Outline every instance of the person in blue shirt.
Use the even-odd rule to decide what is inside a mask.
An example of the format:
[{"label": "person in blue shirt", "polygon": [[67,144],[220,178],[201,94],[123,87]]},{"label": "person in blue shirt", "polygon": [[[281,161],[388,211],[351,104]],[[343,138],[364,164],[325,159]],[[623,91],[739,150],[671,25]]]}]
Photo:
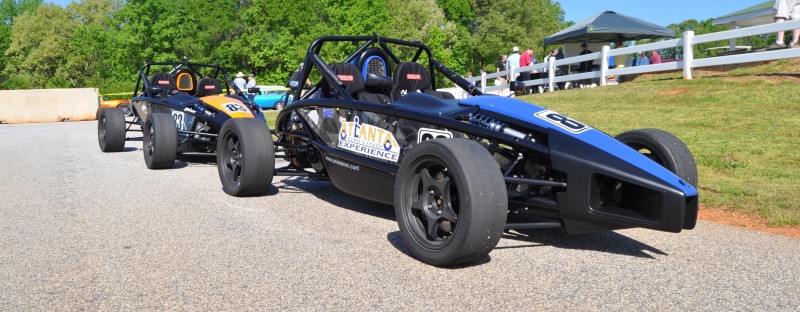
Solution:
[{"label": "person in blue shirt", "polygon": [[645,52],[640,51],[639,53],[638,51],[638,56],[635,60],[635,66],[650,65],[649,58],[643,53]]}]

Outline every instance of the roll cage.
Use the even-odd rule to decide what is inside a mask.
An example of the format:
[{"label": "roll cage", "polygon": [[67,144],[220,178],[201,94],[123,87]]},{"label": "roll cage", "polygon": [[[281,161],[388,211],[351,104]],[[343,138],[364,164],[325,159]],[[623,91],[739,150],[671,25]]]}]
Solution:
[{"label": "roll cage", "polygon": [[[142,96],[155,97],[155,89],[153,89],[148,78],[151,74],[151,66],[172,66],[171,70],[166,73],[174,75],[180,71],[189,70],[195,77],[202,78],[213,78],[223,82],[225,93],[229,93],[232,88],[236,94],[240,94],[244,90],[239,90],[236,86],[230,83],[230,79],[225,70],[222,66],[215,64],[196,63],[190,62],[184,57],[181,61],[163,62],[148,62],[141,66],[137,78],[136,86],[132,97]],[[211,70],[205,75],[201,72],[203,68]],[[223,79],[219,79],[220,75]]]},{"label": "roll cage", "polygon": [[[370,49],[378,48],[388,56],[390,61],[396,65],[403,62],[394,52],[390,45],[406,46],[417,49],[413,56],[409,61],[416,62],[424,55],[427,59],[427,70],[431,73],[439,73],[473,96],[482,95],[481,91],[475,86],[434,58],[429,47],[418,41],[409,41],[372,35],[373,36],[331,36],[319,37],[311,43],[306,53],[304,63],[313,66],[304,66],[300,80],[301,84],[309,78],[313,67],[319,70],[322,79],[307,92],[303,93],[303,89],[299,86],[289,92],[295,92],[294,97],[295,101],[308,98],[321,89],[324,84],[330,83],[337,93],[341,94],[345,100],[356,100],[344,89],[343,84],[320,55],[323,45],[330,43],[345,42],[351,42],[359,47],[341,62],[350,63],[358,59],[362,54]],[[432,87],[436,87],[436,75],[432,74],[430,78]]]}]

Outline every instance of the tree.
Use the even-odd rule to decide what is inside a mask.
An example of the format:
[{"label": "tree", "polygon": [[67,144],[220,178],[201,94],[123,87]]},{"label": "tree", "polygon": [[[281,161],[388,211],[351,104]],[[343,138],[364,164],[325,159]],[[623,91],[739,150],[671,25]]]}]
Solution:
[{"label": "tree", "polygon": [[7,76],[2,72],[5,70],[8,60],[5,52],[11,44],[11,35],[14,19],[21,14],[34,12],[41,3],[41,0],[0,0],[0,86],[4,86]]},{"label": "tree", "polygon": [[34,14],[25,13],[15,18],[11,34],[11,41],[6,53],[8,64],[4,71],[14,87],[33,88],[73,87],[77,85],[66,69],[67,53],[65,48],[69,46],[69,39],[75,30],[75,25],[66,9],[52,4],[41,4]]}]

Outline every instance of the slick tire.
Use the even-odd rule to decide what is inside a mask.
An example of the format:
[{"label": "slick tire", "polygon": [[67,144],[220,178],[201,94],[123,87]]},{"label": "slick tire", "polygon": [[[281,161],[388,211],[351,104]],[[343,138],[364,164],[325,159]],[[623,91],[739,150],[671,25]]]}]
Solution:
[{"label": "slick tire", "polygon": [[488,254],[498,243],[505,226],[508,202],[504,180],[498,164],[487,151],[476,142],[464,139],[435,139],[421,142],[407,154],[400,166],[394,188],[394,204],[396,217],[404,241],[415,257],[425,263],[437,266],[448,266],[472,262]]},{"label": "slick tire", "polygon": [[619,141],[638,151],[675,174],[682,179],[696,188],[698,183],[698,173],[695,159],[685,143],[675,136],[668,132],[658,129],[637,129],[624,132],[614,137]]},{"label": "slick tire", "polygon": [[152,169],[168,169],[173,167],[177,153],[177,131],[174,118],[169,114],[159,113],[150,113],[147,117],[143,131],[143,148],[144,158],[147,168]]},{"label": "slick tire", "polygon": [[243,119],[236,118],[226,121],[223,125],[217,143],[217,166],[219,176],[224,192],[233,196],[245,196],[262,194],[268,191],[274,177],[275,157],[274,144],[269,129],[263,120],[253,118]]},{"label": "slick tire", "polygon": [[98,140],[100,148],[102,152],[119,152],[123,150],[125,145],[126,133],[125,116],[121,109],[114,108],[105,108],[100,111],[98,119]]}]

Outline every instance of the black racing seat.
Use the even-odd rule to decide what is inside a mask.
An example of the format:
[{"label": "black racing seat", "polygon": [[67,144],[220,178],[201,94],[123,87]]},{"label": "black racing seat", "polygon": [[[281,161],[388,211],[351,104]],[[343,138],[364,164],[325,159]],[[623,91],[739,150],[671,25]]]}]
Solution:
[{"label": "black racing seat", "polygon": [[221,94],[222,90],[220,82],[216,79],[212,78],[203,78],[198,82],[196,94],[197,97],[201,97]]},{"label": "black racing seat", "polygon": [[405,93],[419,92],[428,94],[441,99],[454,99],[453,95],[449,93],[434,90],[432,86],[430,73],[421,64],[413,62],[404,62],[397,65],[394,77],[394,85],[391,92],[391,100],[396,101]]},{"label": "black racing seat", "polygon": [[[392,102],[389,97],[383,94],[367,93],[365,83],[360,71],[352,64],[348,63],[330,63],[329,67],[341,82],[345,88],[345,89],[351,96],[359,101],[364,102],[378,104],[388,104]],[[333,90],[333,86],[328,85],[327,87]]]},{"label": "black racing seat", "polygon": [[151,76],[150,83],[150,87],[159,87],[162,89],[161,94],[162,96],[167,95],[171,95],[177,91],[175,87],[175,80],[170,74],[166,73],[156,73]]}]

